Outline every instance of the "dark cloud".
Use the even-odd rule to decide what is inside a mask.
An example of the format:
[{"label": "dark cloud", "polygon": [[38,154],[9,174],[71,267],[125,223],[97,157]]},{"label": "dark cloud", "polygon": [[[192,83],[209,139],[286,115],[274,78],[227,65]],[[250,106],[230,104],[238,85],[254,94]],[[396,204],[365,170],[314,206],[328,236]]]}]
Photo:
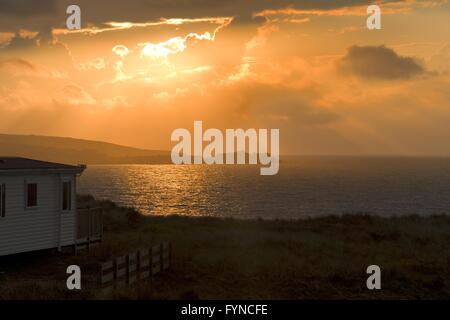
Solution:
[{"label": "dark cloud", "polygon": [[243,20],[250,16],[254,13],[266,9],[276,9],[288,7],[307,9],[332,9],[344,6],[367,4],[367,1],[361,0],[340,0],[336,1],[322,0],[246,0],[248,1],[237,0],[142,0],[116,1],[112,3],[110,0],[80,0],[77,2],[86,12],[89,22],[96,23],[114,20],[121,21],[145,21],[162,17],[177,17],[181,18],[211,16],[240,16]]},{"label": "dark cloud", "polygon": [[41,16],[50,16],[55,14],[57,9],[56,0],[17,0],[0,0],[0,16],[12,16],[20,18],[25,18]]},{"label": "dark cloud", "polygon": [[0,57],[7,59],[13,59],[13,61],[28,61],[40,65],[40,64],[50,66],[56,69],[65,69],[73,67],[73,60],[70,52],[66,45],[53,39],[51,33],[45,30],[44,30],[33,36],[22,36],[18,33],[4,46],[0,48]]},{"label": "dark cloud", "polygon": [[34,1],[30,0],[0,0],[0,32],[18,32],[20,29],[47,33],[57,26],[61,26],[65,21],[65,10],[60,6],[60,2],[56,0],[38,0]]},{"label": "dark cloud", "polygon": [[347,53],[338,63],[338,69],[343,74],[349,74],[359,76],[363,78],[392,80],[399,79],[407,79],[426,73],[425,69],[414,58],[408,57],[400,56],[393,50],[384,46],[353,46],[348,49]]},{"label": "dark cloud", "polygon": [[[252,14],[265,9],[277,9],[289,7],[303,9],[320,9],[324,10],[359,5],[367,5],[367,0],[339,0],[335,1],[325,0],[216,0],[134,0],[121,1],[101,0],[80,0],[76,1],[68,0],[0,0],[0,31],[15,31],[21,29],[42,31],[42,27],[64,27],[66,19],[66,9],[68,5],[76,4],[81,7],[83,25],[92,24],[99,24],[109,21],[126,21],[139,22],[159,19],[163,17],[168,18],[193,18],[209,16],[232,16],[239,17],[242,23],[249,21]],[[383,2],[399,2],[402,0],[386,0]]]}]

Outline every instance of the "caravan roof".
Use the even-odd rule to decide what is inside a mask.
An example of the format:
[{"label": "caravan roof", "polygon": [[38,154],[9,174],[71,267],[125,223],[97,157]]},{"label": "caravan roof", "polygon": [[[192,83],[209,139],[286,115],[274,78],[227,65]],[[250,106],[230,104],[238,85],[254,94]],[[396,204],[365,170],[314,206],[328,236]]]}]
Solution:
[{"label": "caravan roof", "polygon": [[85,165],[71,165],[49,162],[18,157],[0,157],[0,172],[7,171],[27,171],[33,170],[65,171],[73,171],[81,173],[85,169]]}]

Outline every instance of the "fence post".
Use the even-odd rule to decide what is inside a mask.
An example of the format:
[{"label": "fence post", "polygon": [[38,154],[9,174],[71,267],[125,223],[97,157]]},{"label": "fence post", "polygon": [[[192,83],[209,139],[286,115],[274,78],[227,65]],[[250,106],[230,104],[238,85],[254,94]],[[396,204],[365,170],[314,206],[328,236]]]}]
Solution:
[{"label": "fence post", "polygon": [[164,270],[164,245],[163,241],[160,245],[160,272],[163,272]]},{"label": "fence post", "polygon": [[89,253],[90,251],[90,247],[92,231],[92,213],[90,207],[87,211],[88,219],[88,240],[87,249]]},{"label": "fence post", "polygon": [[168,264],[167,269],[170,269],[172,265],[172,242],[169,241],[168,243],[169,245],[169,261],[167,262]]},{"label": "fence post", "polygon": [[99,212],[100,218],[100,227],[101,237],[101,241],[103,241],[104,226],[103,221],[103,208],[100,208],[100,214]]},{"label": "fence post", "polygon": [[136,260],[136,278],[138,282],[141,278],[141,251],[139,250],[137,251]]},{"label": "fence post", "polygon": [[149,268],[150,273],[149,278],[150,276],[150,282],[151,288],[153,285],[153,280],[154,282],[153,275],[153,248],[152,245],[149,249],[149,262],[150,270]]},{"label": "fence post", "polygon": [[116,259],[113,259],[113,286],[115,289],[117,282],[118,266],[117,261]]},{"label": "fence post", "polygon": [[130,283],[130,257],[128,253],[126,256],[126,284],[129,285]]},{"label": "fence post", "polygon": [[102,286],[103,282],[102,284],[103,270],[102,265],[100,262],[98,265],[98,274],[97,281],[99,286]]}]

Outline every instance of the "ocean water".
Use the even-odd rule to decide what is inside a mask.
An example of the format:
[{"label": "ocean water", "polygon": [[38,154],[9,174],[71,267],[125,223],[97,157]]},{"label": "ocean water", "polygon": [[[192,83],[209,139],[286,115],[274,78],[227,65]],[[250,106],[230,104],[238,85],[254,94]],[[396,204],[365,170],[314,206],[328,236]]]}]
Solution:
[{"label": "ocean water", "polygon": [[289,157],[281,161],[279,174],[274,176],[260,176],[259,166],[199,165],[91,165],[79,179],[78,192],[84,194],[91,194],[100,199],[110,199],[121,205],[132,206],[149,215],[173,215],[210,216],[244,218],[293,219],[315,216],[365,213],[381,215],[434,214],[450,214],[450,159],[444,158],[359,158],[337,157]]}]

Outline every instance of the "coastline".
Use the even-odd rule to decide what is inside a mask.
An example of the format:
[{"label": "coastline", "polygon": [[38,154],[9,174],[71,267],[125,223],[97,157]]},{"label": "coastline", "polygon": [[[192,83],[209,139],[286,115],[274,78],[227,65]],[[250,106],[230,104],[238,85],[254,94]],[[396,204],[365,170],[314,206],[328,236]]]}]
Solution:
[{"label": "coastline", "polygon": [[[38,253],[0,258],[0,299],[34,299],[38,298],[55,299],[186,299],[450,299],[450,253],[448,249],[450,238],[450,215],[425,216],[381,217],[362,215],[349,215],[312,218],[294,221],[274,220],[243,220],[228,218],[194,218],[178,216],[163,217],[145,216],[133,209],[121,207],[110,201],[97,201],[89,196],[79,196],[80,206],[100,206],[104,209],[105,241],[90,252],[78,255]],[[160,241],[170,241],[173,246],[173,263],[171,269],[155,279],[151,287],[145,283],[118,291],[106,296],[94,287],[97,262],[141,248],[149,246]],[[65,267],[70,264],[79,264],[84,273],[83,290],[75,293],[65,289]],[[371,291],[366,288],[366,267],[373,264],[380,265],[382,272],[382,290]]]}]

